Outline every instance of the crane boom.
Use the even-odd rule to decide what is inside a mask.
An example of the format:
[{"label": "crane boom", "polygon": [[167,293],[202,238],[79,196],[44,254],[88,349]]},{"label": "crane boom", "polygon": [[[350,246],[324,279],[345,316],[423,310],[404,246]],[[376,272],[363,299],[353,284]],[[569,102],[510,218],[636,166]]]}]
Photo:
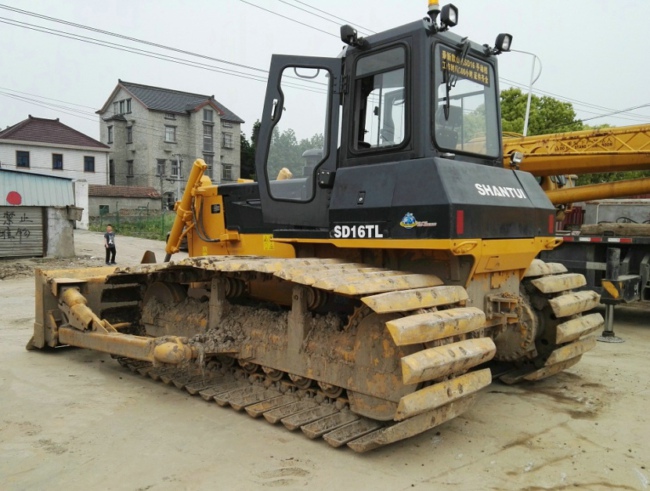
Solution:
[{"label": "crane boom", "polygon": [[520,169],[538,176],[550,176],[570,174],[584,174],[644,170],[650,170],[650,124],[640,125],[525,137],[504,137],[504,156],[516,152],[522,152],[525,157]]}]

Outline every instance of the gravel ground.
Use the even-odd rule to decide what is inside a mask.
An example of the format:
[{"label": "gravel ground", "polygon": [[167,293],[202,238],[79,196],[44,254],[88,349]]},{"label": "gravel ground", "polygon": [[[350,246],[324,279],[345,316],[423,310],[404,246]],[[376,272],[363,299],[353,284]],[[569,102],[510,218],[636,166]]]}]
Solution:
[{"label": "gravel ground", "polygon": [[[32,331],[34,294],[32,278],[16,277],[0,281],[0,488],[4,490],[46,489],[51,490],[203,490],[308,489],[473,490],[543,490],[547,489],[644,490],[650,486],[650,328],[647,310],[624,308],[617,313],[616,332],[627,341],[623,344],[599,344],[580,364],[547,381],[510,387],[495,382],[482,393],[476,405],[463,416],[418,437],[360,456],[346,449],[335,450],[324,443],[202,400],[131,373],[102,353],[65,348],[52,352],[28,352],[23,349]],[[161,259],[164,243],[118,236],[118,264],[135,263],[148,247]],[[77,253],[87,262],[102,254],[101,234],[76,231]]]}]

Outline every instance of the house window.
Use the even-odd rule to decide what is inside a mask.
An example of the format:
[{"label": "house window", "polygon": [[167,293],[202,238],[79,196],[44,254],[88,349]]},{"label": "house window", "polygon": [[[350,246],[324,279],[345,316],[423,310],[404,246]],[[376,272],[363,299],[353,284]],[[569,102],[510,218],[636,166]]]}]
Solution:
[{"label": "house window", "polygon": [[165,207],[169,210],[173,210],[175,202],[175,197],[173,192],[167,192],[163,195]]},{"label": "house window", "polygon": [[95,157],[93,156],[84,156],[84,172],[95,172]]},{"label": "house window", "polygon": [[113,144],[113,126],[108,126],[108,130],[107,143],[111,144],[112,142]]},{"label": "house window", "polygon": [[223,121],[222,123],[222,127],[228,128],[232,128],[232,124],[229,122]]},{"label": "house window", "polygon": [[100,204],[99,207],[99,215],[102,216],[109,214],[109,205],[105,205]]},{"label": "house window", "polygon": [[166,166],[166,160],[164,159],[157,159],[157,171],[156,175],[159,176],[165,176]]},{"label": "house window", "polygon": [[127,160],[127,177],[134,177],[134,161],[132,160]]},{"label": "house window", "polygon": [[126,99],[126,111],[127,113],[131,113],[131,99]]},{"label": "house window", "polygon": [[213,177],[213,172],[214,156],[212,155],[203,155],[203,159],[206,164],[207,164],[207,168],[204,174],[208,177],[212,179]]},{"label": "house window", "polygon": [[63,170],[63,155],[61,154],[52,154],[52,169],[57,170]]},{"label": "house window", "polygon": [[[111,185],[115,185],[115,167],[114,160],[111,159],[109,162],[109,184]],[[93,170],[94,168],[94,156],[93,159]]]},{"label": "house window", "polygon": [[213,126],[208,124],[203,124],[203,152],[213,152]]},{"label": "house window", "polygon": [[213,111],[210,109],[204,109],[203,112],[203,121],[208,122],[213,122]]},{"label": "house window", "polygon": [[123,100],[119,102],[120,114],[124,114],[125,110],[125,101]]},{"label": "house window", "polygon": [[176,142],[176,127],[172,126],[165,126],[165,142]]},{"label": "house window", "polygon": [[114,102],[113,105],[113,109],[114,115],[120,114],[119,113],[119,104],[118,102]]},{"label": "house window", "polygon": [[223,138],[222,139],[222,146],[225,148],[233,148],[233,137],[232,133],[224,133],[226,132],[222,133]]},{"label": "house window", "polygon": [[183,161],[176,160],[172,160],[171,167],[171,173],[172,177],[179,179],[182,178],[181,172],[182,162]]},{"label": "house window", "polygon": [[165,119],[174,120],[176,119],[176,115],[172,113],[165,113]]},{"label": "house window", "polygon": [[222,181],[232,181],[233,179],[233,175],[232,170],[233,166],[230,164],[222,164]]},{"label": "house window", "polygon": [[30,168],[30,155],[28,151],[16,151],[16,167]]},{"label": "house window", "polygon": [[126,129],[126,143],[132,143],[133,141],[132,139],[133,135],[132,126],[127,126]]}]

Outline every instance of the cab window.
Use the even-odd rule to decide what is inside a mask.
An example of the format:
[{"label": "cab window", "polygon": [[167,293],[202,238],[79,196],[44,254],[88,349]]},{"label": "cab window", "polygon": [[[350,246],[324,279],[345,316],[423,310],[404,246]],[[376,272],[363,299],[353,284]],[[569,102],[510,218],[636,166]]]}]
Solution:
[{"label": "cab window", "polygon": [[406,50],[402,45],[376,53],[362,57],[357,61],[354,80],[355,100],[355,119],[354,123],[352,146],[355,151],[361,152],[400,146],[406,139],[407,106],[406,101],[405,78]]}]

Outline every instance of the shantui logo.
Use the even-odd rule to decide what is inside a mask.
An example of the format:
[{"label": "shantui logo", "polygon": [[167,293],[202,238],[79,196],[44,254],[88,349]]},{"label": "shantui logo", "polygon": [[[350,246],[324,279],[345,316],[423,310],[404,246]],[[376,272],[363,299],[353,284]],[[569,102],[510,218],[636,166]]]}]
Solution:
[{"label": "shantui logo", "polygon": [[417,221],[413,214],[409,212],[405,214],[400,223],[403,228],[410,229],[420,227],[436,227],[438,223],[434,222],[422,221]]}]

